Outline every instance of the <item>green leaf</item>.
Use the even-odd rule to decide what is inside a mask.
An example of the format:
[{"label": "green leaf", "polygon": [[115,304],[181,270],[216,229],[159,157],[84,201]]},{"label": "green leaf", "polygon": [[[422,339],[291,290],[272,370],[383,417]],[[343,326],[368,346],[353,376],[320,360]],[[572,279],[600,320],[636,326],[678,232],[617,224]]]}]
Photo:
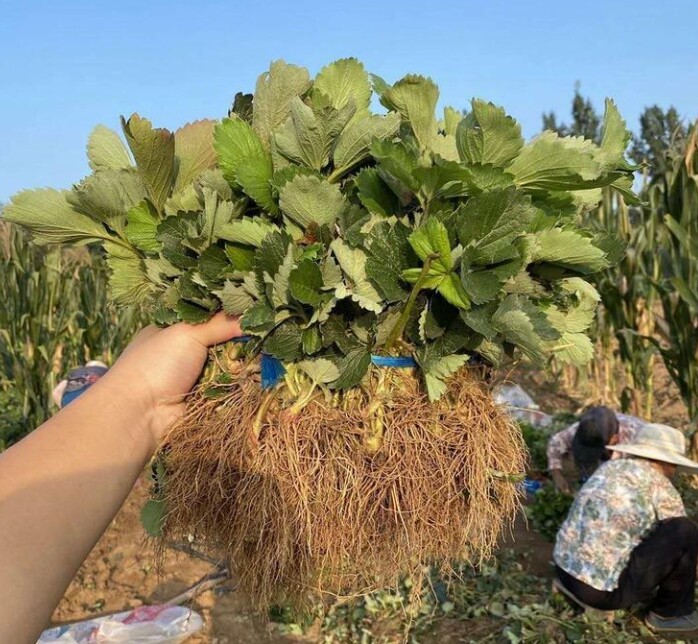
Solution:
[{"label": "green leaf", "polygon": [[296,322],[288,321],[277,327],[268,335],[263,344],[263,351],[268,354],[274,356],[280,360],[289,362],[297,359],[301,354],[301,328]]},{"label": "green leaf", "polygon": [[474,264],[488,264],[497,263],[516,256],[516,251],[512,244],[516,239],[524,234],[536,213],[536,209],[531,205],[530,198],[512,188],[505,190],[495,190],[472,197],[465,205],[460,206],[456,214],[456,229],[460,243],[466,248],[471,246],[468,256]]},{"label": "green leaf", "polygon": [[498,307],[498,302],[491,302],[483,306],[476,306],[466,311],[460,311],[460,316],[467,326],[472,329],[477,333],[489,340],[493,340],[498,333],[497,329],[493,326],[492,319]]},{"label": "green leaf", "polygon": [[96,171],[108,169],[114,170],[127,169],[131,169],[133,165],[127,150],[117,133],[103,125],[97,125],[92,131],[89,137],[87,145],[87,155],[89,162],[90,168]]},{"label": "green leaf", "polygon": [[636,169],[625,161],[625,154],[632,136],[612,99],[606,99],[601,144],[597,157],[605,168],[610,169],[622,168],[631,171]]},{"label": "green leaf", "polygon": [[337,365],[340,373],[339,377],[332,383],[333,388],[341,390],[349,389],[359,384],[367,372],[371,362],[371,353],[364,347],[356,347],[350,351],[341,359]]},{"label": "green leaf", "polygon": [[148,535],[152,537],[161,537],[166,513],[166,504],[164,500],[160,499],[151,499],[146,502],[141,511],[140,518],[141,524]]},{"label": "green leaf", "polygon": [[321,268],[323,282],[326,288],[334,289],[342,283],[342,272],[340,267],[331,255],[327,255],[322,263]]},{"label": "green leaf", "polygon": [[500,291],[501,285],[497,275],[486,270],[475,272],[471,271],[463,274],[462,281],[465,291],[472,302],[477,305],[483,304],[496,298]]},{"label": "green leaf", "polygon": [[371,213],[386,216],[386,217],[400,213],[400,202],[395,194],[381,178],[378,172],[375,168],[364,168],[353,178],[358,191],[357,196],[366,209]]},{"label": "green leaf", "polygon": [[14,195],[10,204],[3,209],[3,219],[18,224],[28,229],[32,234],[34,241],[39,244],[60,243],[81,244],[104,240],[110,238],[102,224],[79,212],[72,208],[67,199],[69,192],[50,189],[25,190]]},{"label": "green leaf", "polygon": [[458,125],[456,135],[456,144],[461,161],[468,164],[489,164],[496,167],[506,167],[517,155],[523,146],[524,142],[520,125],[501,108],[492,103],[477,99],[472,100],[472,111]]},{"label": "green leaf", "polygon": [[306,355],[311,355],[318,352],[322,347],[322,338],[318,326],[313,326],[303,330],[302,337],[302,343],[303,353]]},{"label": "green leaf", "polygon": [[261,75],[258,79],[254,96],[252,125],[266,148],[270,148],[272,131],[286,120],[290,112],[290,105],[293,98],[304,95],[310,87],[311,83],[307,70],[301,67],[286,64],[282,59],[272,62],[269,72]]},{"label": "green leaf", "polygon": [[389,138],[396,134],[400,124],[400,119],[396,114],[378,115],[373,115],[367,112],[354,117],[340,135],[337,140],[333,155],[335,170],[333,175],[341,176],[370,156],[371,145],[377,140],[381,140]]},{"label": "green leaf", "polygon": [[148,253],[158,253],[161,249],[161,244],[157,238],[157,231],[160,219],[157,212],[152,204],[148,200],[143,200],[140,204],[130,209],[127,215],[127,225],[125,231],[126,238],[138,249]]},{"label": "green leaf", "polygon": [[456,135],[458,126],[463,118],[463,113],[452,107],[446,106],[444,109],[444,117],[441,125],[446,134]]},{"label": "green leaf", "polygon": [[470,175],[468,169],[455,162],[443,162],[438,165],[417,168],[413,173],[421,184],[419,191],[424,197],[427,202],[437,198],[443,199],[466,196],[472,193],[469,185]]},{"label": "green leaf", "polygon": [[278,151],[291,161],[303,164],[312,169],[319,171],[328,161],[328,148],[326,144],[322,125],[318,120],[312,109],[302,101],[298,96],[291,101],[291,117],[279,128],[274,132],[274,140]]},{"label": "green leaf", "polygon": [[271,181],[273,176],[273,170],[271,156],[256,133],[249,124],[239,118],[225,119],[216,126],[214,132],[214,147],[218,157],[218,162],[226,179],[232,184],[236,184],[259,205],[270,213],[277,213],[277,207],[273,198]]},{"label": "green leaf", "polygon": [[545,361],[546,356],[543,345],[543,340],[557,340],[561,335],[551,324],[544,312],[526,297],[514,295],[510,295],[505,298],[492,317],[492,325],[496,328],[506,341],[520,348],[534,363],[542,365]]},{"label": "green leaf", "polygon": [[214,288],[219,286],[221,281],[232,269],[228,256],[223,249],[218,246],[214,245],[205,249],[200,256],[197,266],[198,273],[205,282],[208,288]]},{"label": "green leaf", "polygon": [[338,261],[342,271],[348,279],[347,283],[338,286],[334,294],[339,300],[348,297],[367,310],[379,313],[382,309],[382,299],[380,295],[368,280],[366,270],[367,254],[359,248],[351,248],[340,239],[335,239],[331,245],[331,249]]},{"label": "green leaf", "polygon": [[296,268],[291,271],[289,278],[289,289],[292,297],[299,302],[316,307],[322,302],[321,289],[323,285],[323,276],[321,271],[317,264],[311,260],[305,259],[300,262]]},{"label": "green leaf", "polygon": [[198,178],[203,172],[215,166],[217,159],[213,144],[214,129],[216,122],[209,119],[189,123],[176,131],[174,135],[175,144],[174,151],[177,164],[177,170],[174,191],[178,192]]},{"label": "green leaf", "polygon": [[501,168],[497,168],[490,165],[475,164],[464,167],[464,181],[468,186],[469,190],[469,194],[478,194],[484,191],[509,188],[514,185],[514,176],[508,172]]},{"label": "green leaf", "polygon": [[406,190],[415,195],[420,189],[420,183],[413,174],[418,166],[418,160],[410,150],[402,143],[375,140],[371,146],[371,153],[379,162],[378,171],[382,178],[391,177]]},{"label": "green leaf", "polygon": [[281,187],[279,204],[282,211],[288,215],[297,223],[305,229],[312,223],[319,225],[331,225],[335,223],[344,209],[347,203],[338,186],[330,184],[326,180],[313,176],[298,175]]},{"label": "green leaf", "polygon": [[193,213],[186,215],[170,216],[159,222],[156,239],[162,244],[162,255],[176,267],[185,269],[194,267],[197,261],[195,252],[190,247],[189,240],[197,235],[198,217]]},{"label": "green leaf", "polygon": [[573,269],[581,273],[592,273],[604,269],[609,265],[603,250],[593,245],[592,239],[584,236],[573,230],[567,230],[559,228],[553,228],[536,233],[532,260],[538,262],[545,262],[559,266]]},{"label": "green leaf", "polygon": [[368,74],[365,70],[363,64],[354,58],[347,58],[338,60],[322,68],[316,77],[313,86],[313,93],[318,92],[328,99],[333,108],[339,109],[350,103],[358,110],[365,109],[369,107],[372,90]]},{"label": "green leaf", "polygon": [[211,316],[211,312],[201,306],[185,300],[180,300],[175,307],[179,319],[184,322],[191,324],[199,324],[208,320]]},{"label": "green leaf", "polygon": [[276,274],[273,278],[273,284],[271,302],[277,308],[289,305],[289,276],[295,266],[294,251],[293,245],[289,245],[284,259]]},{"label": "green leaf", "polygon": [[264,301],[261,300],[256,302],[249,308],[245,311],[241,319],[241,327],[243,331],[254,333],[262,333],[271,329],[274,325],[274,310]]},{"label": "green leaf", "polygon": [[437,125],[435,117],[435,109],[439,94],[438,88],[431,79],[415,75],[407,75],[382,94],[382,102],[391,109],[397,111],[411,127],[417,139],[422,147],[429,147],[431,140],[437,135]]},{"label": "green leaf", "polygon": [[452,272],[443,277],[438,285],[437,290],[450,304],[460,309],[467,310],[471,305],[469,297],[464,288],[460,278],[456,273]]},{"label": "green leaf", "polygon": [[409,242],[417,255],[422,261],[431,258],[431,268],[434,272],[445,274],[450,272],[453,268],[454,264],[447,230],[442,222],[435,218],[430,218],[409,236]]},{"label": "green leaf", "polygon": [[425,382],[429,399],[433,402],[441,398],[447,390],[446,379],[454,374],[468,362],[468,356],[455,354],[443,357],[439,359],[431,361],[423,367],[424,369]]},{"label": "green leaf", "polygon": [[118,305],[130,306],[138,304],[146,300],[151,294],[154,287],[147,275],[142,259],[137,253],[112,242],[105,242],[104,246],[106,253],[106,262],[110,270],[110,279],[109,283],[111,299]]},{"label": "green leaf", "polygon": [[67,197],[68,202],[78,211],[92,218],[103,222],[112,229],[122,234],[126,221],[127,212],[142,201],[146,196],[146,189],[134,168],[127,170],[100,170],[91,175],[78,184],[74,186],[72,191]]},{"label": "green leaf", "polygon": [[254,301],[242,286],[237,285],[230,281],[226,281],[221,291],[216,291],[215,293],[221,301],[223,306],[223,310],[229,315],[239,316],[244,314],[252,305]]},{"label": "green leaf", "polygon": [[204,199],[204,208],[201,217],[201,235],[207,244],[211,244],[218,239],[223,238],[227,227],[239,214],[239,204],[223,199],[218,192],[213,188],[207,186],[200,189]]},{"label": "green leaf", "polygon": [[310,378],[315,382],[321,384],[327,384],[336,380],[340,374],[339,368],[331,360],[324,358],[318,358],[313,360],[303,360],[297,363],[297,366]]},{"label": "green leaf", "polygon": [[290,236],[283,232],[275,232],[265,237],[255,254],[254,263],[254,271],[260,291],[264,291],[265,285],[273,281],[288,256],[288,250],[292,243]]},{"label": "green leaf", "polygon": [[506,171],[514,175],[517,185],[531,188],[549,190],[572,190],[596,187],[612,182],[615,177],[611,177],[607,182],[596,182],[602,175],[602,165],[594,158],[598,148],[590,141],[580,137],[560,137],[556,132],[546,131],[539,135],[531,142],[523,147],[520,153]]},{"label": "green leaf", "polygon": [[239,244],[243,244],[259,248],[266,237],[271,233],[278,232],[278,228],[268,220],[262,217],[244,217],[221,226],[218,229],[218,236],[222,239]]},{"label": "green leaf", "polygon": [[245,272],[252,270],[255,251],[251,248],[235,245],[237,244],[225,244],[225,251],[229,258],[233,266],[236,271]]},{"label": "green leaf", "polygon": [[373,227],[366,240],[368,256],[366,263],[366,275],[375,286],[387,302],[393,302],[405,300],[408,294],[401,276],[403,271],[417,262],[408,240],[410,228],[399,222],[392,226],[386,221]]},{"label": "green leaf", "polygon": [[136,162],[138,172],[147,189],[151,200],[159,212],[162,212],[165,202],[169,196],[173,185],[175,174],[175,145],[174,134],[163,128],[154,128],[149,120],[142,118],[134,113],[127,121],[121,116],[122,127],[129,146]]}]

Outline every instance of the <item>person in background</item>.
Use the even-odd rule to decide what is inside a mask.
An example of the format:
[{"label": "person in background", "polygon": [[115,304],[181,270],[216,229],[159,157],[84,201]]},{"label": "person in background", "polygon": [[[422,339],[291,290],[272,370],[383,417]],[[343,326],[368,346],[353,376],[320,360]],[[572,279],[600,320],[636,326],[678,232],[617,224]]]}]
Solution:
[{"label": "person in background", "polygon": [[93,385],[96,381],[107,373],[108,369],[107,365],[100,361],[89,361],[84,366],[75,368],[70,371],[65,379],[61,380],[52,392],[53,399],[57,406],[61,408],[73,401]]},{"label": "person in background", "polygon": [[682,432],[664,425],[650,424],[639,429],[632,441],[624,445],[608,445],[609,450],[630,457],[608,461],[601,465],[582,487],[558,533],[553,555],[558,582],[584,605],[601,610],[626,609],[641,602],[650,604],[645,620],[648,627],[657,632],[684,635],[698,631],[698,614],[694,609],[696,573],[698,558],[698,526],[687,518],[681,497],[670,480],[679,467],[689,472],[698,473],[698,463],[685,457],[686,442]]},{"label": "person in background", "polygon": [[607,449],[607,445],[624,444],[632,441],[639,429],[648,423],[635,417],[617,413],[605,406],[595,406],[587,410],[577,422],[550,437],[547,447],[548,468],[556,488],[566,493],[571,494],[571,487],[563,472],[563,458],[571,453],[579,473],[580,483],[586,481],[600,464],[609,458],[616,458],[615,454],[611,455]]}]

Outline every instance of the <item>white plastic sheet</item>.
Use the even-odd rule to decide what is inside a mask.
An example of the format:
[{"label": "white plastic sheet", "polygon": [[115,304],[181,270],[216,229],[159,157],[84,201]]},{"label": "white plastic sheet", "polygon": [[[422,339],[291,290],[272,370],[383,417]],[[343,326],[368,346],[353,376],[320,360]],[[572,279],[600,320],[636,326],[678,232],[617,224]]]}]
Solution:
[{"label": "white plastic sheet", "polygon": [[44,631],[37,644],[180,644],[203,627],[203,621],[200,615],[191,609],[179,606],[143,606],[133,610],[73,624],[54,628]]},{"label": "white plastic sheet", "polygon": [[517,420],[526,422],[535,427],[547,427],[552,421],[552,417],[541,411],[539,407],[531,397],[518,384],[509,384],[500,386],[495,394],[495,401],[500,404],[504,405],[512,416]]}]

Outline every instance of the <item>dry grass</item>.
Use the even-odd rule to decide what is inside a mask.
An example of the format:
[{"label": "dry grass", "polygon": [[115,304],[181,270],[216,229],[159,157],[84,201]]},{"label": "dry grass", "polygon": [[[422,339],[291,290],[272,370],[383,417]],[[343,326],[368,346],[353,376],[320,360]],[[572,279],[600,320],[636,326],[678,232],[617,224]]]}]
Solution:
[{"label": "dry grass", "polygon": [[199,544],[229,561],[235,578],[260,608],[281,600],[298,606],[326,595],[346,596],[396,584],[400,573],[420,577],[426,565],[434,564],[448,571],[452,560],[477,562],[490,553],[502,529],[511,521],[521,501],[512,477],[523,473],[525,456],[518,428],[494,402],[480,378],[465,368],[450,381],[448,394],[436,404],[430,403],[412,370],[373,368],[364,386],[339,396],[316,390],[302,407],[292,407],[299,394],[283,384],[271,392],[261,391],[255,364],[230,363],[222,367],[235,373],[221,398],[205,397],[207,384],[190,398],[187,416],[169,432],[165,448],[167,462],[165,539],[180,539],[193,533]]}]

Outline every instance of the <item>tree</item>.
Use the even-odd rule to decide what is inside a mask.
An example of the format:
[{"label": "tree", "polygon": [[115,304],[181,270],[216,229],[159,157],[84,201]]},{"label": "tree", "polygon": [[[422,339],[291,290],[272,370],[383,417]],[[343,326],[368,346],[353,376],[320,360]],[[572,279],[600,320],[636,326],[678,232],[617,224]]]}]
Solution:
[{"label": "tree", "polygon": [[630,151],[631,158],[637,163],[646,164],[649,168],[649,175],[654,178],[665,175],[672,165],[672,161],[677,155],[681,155],[687,143],[688,129],[672,105],[665,111],[656,104],[645,109],[640,118],[640,134],[634,135]]},{"label": "tree", "polygon": [[582,96],[580,92],[580,84],[578,81],[575,85],[575,92],[572,104],[571,115],[572,113],[572,121],[569,125],[562,122],[558,123],[556,115],[553,111],[543,115],[543,129],[556,131],[562,136],[569,136],[567,135],[580,136],[598,142],[600,142],[601,118],[595,109],[590,99]]}]

